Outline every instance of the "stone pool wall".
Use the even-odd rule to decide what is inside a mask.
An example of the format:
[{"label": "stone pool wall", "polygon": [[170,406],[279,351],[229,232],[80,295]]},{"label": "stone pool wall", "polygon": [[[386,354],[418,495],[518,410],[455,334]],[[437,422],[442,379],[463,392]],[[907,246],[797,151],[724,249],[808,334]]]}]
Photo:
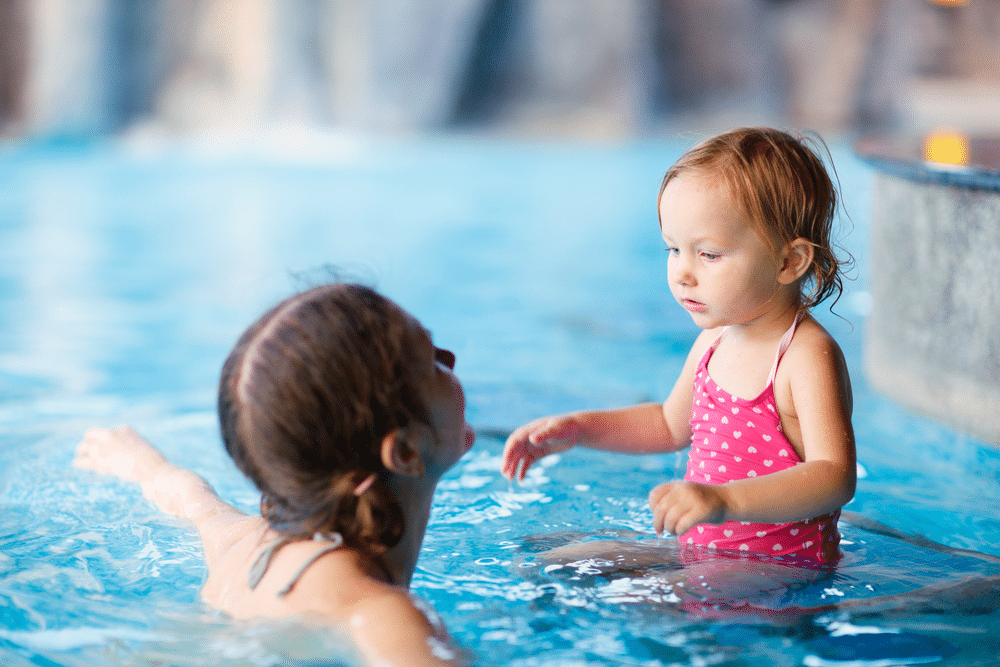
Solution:
[{"label": "stone pool wall", "polygon": [[[990,180],[972,170],[960,177],[942,172],[938,178],[923,167],[909,176],[876,172],[871,223],[871,276],[873,307],[867,334],[866,367],[871,384],[901,404],[1000,445],[1000,191],[987,188]],[[992,179],[1000,189],[1000,178]]]}]

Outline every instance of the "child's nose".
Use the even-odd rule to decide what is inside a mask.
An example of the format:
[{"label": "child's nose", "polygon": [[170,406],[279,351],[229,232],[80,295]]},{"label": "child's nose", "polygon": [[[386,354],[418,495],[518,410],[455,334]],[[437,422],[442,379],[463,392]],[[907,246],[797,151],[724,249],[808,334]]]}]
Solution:
[{"label": "child's nose", "polygon": [[682,255],[675,258],[671,266],[671,278],[678,284],[686,286],[692,285],[695,280],[691,267],[690,261]]}]

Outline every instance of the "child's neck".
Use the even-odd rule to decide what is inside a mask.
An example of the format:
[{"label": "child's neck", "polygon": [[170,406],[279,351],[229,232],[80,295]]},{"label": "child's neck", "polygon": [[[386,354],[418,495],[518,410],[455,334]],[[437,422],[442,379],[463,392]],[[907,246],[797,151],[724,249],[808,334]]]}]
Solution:
[{"label": "child's neck", "polygon": [[792,323],[800,309],[798,299],[787,299],[746,322],[731,325],[726,328],[728,338],[750,341],[767,341],[776,337],[780,338]]},{"label": "child's neck", "polygon": [[709,361],[708,372],[717,385],[734,396],[749,400],[755,399],[766,388],[769,374],[780,339],[792,324],[799,309],[796,303],[789,303],[784,307],[771,309],[749,322],[726,327],[724,336]]}]

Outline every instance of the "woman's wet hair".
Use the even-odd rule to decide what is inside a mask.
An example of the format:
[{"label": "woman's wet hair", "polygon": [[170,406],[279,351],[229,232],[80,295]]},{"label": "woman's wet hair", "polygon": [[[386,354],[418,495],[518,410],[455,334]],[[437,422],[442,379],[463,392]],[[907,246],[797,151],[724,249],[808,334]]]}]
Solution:
[{"label": "woman's wet hair", "polygon": [[244,333],[222,367],[218,403],[221,430],[226,449],[239,468],[262,492],[261,513],[274,530],[291,537],[309,536],[319,531],[339,531],[347,545],[378,555],[399,542],[404,528],[403,508],[386,483],[387,473],[380,458],[383,438],[395,430],[428,419],[414,372],[415,332],[413,322],[400,307],[368,287],[352,284],[318,286],[288,299],[271,309]]},{"label": "woman's wet hair", "polygon": [[683,174],[692,173],[719,179],[718,184],[725,186],[758,234],[775,250],[794,239],[803,238],[814,247],[814,259],[804,279],[800,307],[811,308],[832,296],[835,304],[843,290],[844,268],[853,261],[848,254],[847,259],[838,259],[832,241],[832,229],[837,209],[837,190],[823,163],[819,148],[829,156],[829,152],[820,138],[809,139],[771,128],[757,127],[735,129],[710,138],[691,148],[666,172],[660,189],[659,198],[671,180]]}]

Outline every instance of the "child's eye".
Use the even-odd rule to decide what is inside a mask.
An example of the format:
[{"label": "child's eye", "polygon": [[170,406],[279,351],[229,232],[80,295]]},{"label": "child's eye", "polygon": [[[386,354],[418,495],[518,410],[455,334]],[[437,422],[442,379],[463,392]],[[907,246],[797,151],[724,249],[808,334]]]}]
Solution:
[{"label": "child's eye", "polygon": [[702,252],[701,255],[705,260],[711,261],[719,258],[720,256],[719,254],[710,252]]},{"label": "child's eye", "polygon": [[671,255],[675,255],[679,254],[679,249],[676,247],[667,246],[664,251]]}]

